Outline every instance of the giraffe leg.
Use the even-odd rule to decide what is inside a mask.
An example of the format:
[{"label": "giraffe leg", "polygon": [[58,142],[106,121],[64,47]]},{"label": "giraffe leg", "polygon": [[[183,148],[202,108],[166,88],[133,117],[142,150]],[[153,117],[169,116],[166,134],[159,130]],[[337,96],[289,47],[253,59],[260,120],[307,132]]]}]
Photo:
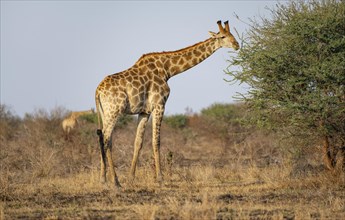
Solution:
[{"label": "giraffe leg", "polygon": [[70,141],[70,134],[71,128],[69,127],[67,127],[65,134],[65,139],[68,141]]},{"label": "giraffe leg", "polygon": [[107,149],[106,153],[108,164],[109,162],[109,167],[111,176],[111,180],[115,185],[118,188],[122,187],[121,186],[118,180],[118,178],[115,171],[113,164],[112,155],[112,150],[110,145]]},{"label": "giraffe leg", "polygon": [[156,176],[158,182],[161,182],[162,180],[162,176],[160,164],[160,132],[161,124],[164,112],[164,107],[159,107],[161,108],[156,108],[153,113],[152,130],[153,128],[152,134],[153,136],[152,137],[153,151],[155,160]]},{"label": "giraffe leg", "polygon": [[112,135],[115,125],[115,123],[117,120],[118,116],[114,118],[115,120],[116,121],[112,124],[107,127],[106,128],[104,131],[104,137],[106,149],[105,154],[106,152],[106,157],[108,164],[108,166],[110,170],[111,182],[114,183],[117,188],[121,187],[121,186],[118,180],[114,167],[112,156]]},{"label": "giraffe leg", "polygon": [[117,188],[121,187],[116,174],[113,163],[112,154],[112,139],[111,141],[113,131],[118,118],[120,115],[119,111],[115,111],[115,114],[110,114],[105,117],[103,123],[103,132],[102,130],[104,142],[103,143],[103,151],[102,148],[102,144],[101,147],[101,181],[106,181],[106,166],[108,166],[110,170],[111,179],[110,177],[111,182],[113,182]]},{"label": "giraffe leg", "polygon": [[133,157],[131,166],[130,175],[131,180],[133,180],[135,175],[136,167],[138,159],[139,154],[142,147],[143,139],[147,122],[149,118],[149,115],[147,114],[139,114],[138,120],[138,124],[136,136],[135,140]]},{"label": "giraffe leg", "polygon": [[101,183],[105,183],[106,181],[106,162],[105,153],[102,153],[101,151],[101,168],[100,181]]}]

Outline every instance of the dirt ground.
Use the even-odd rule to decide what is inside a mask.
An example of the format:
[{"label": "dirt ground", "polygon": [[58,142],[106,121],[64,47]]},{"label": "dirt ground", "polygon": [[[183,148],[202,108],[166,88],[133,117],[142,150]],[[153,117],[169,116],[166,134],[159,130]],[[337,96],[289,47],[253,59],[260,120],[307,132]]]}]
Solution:
[{"label": "dirt ground", "polygon": [[98,170],[89,170],[74,176],[62,178],[47,178],[34,183],[10,185],[7,193],[1,193],[1,219],[342,219],[345,215],[345,191],[344,182],[340,181],[331,174],[326,172],[318,175],[311,175],[297,178],[289,176],[285,167],[276,166],[263,168],[252,167],[244,170],[232,170],[228,166],[196,165],[187,167],[172,167],[170,172],[166,173],[164,182],[160,185],[154,181],[152,169],[148,167],[139,167],[136,180],[131,184],[127,182],[125,176],[128,168],[119,169],[120,180],[123,186],[122,190],[115,190],[111,183],[104,184],[98,183]]}]

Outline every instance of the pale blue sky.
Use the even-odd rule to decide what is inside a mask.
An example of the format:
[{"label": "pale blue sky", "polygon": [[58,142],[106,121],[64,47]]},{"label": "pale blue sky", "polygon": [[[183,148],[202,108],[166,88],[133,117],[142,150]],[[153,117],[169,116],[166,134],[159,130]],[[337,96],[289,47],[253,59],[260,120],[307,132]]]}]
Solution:
[{"label": "pale blue sky", "polygon": [[[234,12],[244,21],[254,17],[269,15],[269,11],[264,7],[273,7],[278,1],[139,1],[1,1],[1,103],[10,106],[19,116],[23,116],[25,112],[31,113],[36,109],[43,108],[49,110],[61,105],[69,110],[82,110],[94,107],[94,92],[100,81],[107,75],[122,71],[132,66],[143,53],[177,50],[209,38],[208,31],[218,32],[217,20],[229,20],[231,31],[234,26],[241,35],[249,27],[235,18]],[[244,86],[236,85],[231,85],[222,79],[229,77],[223,72],[228,66],[226,60],[230,58],[228,52],[232,49],[221,49],[197,66],[169,80],[171,92],[166,108],[166,114],[184,113],[187,106],[196,112],[216,102],[229,103],[234,101],[233,97],[236,93],[245,91]]]}]

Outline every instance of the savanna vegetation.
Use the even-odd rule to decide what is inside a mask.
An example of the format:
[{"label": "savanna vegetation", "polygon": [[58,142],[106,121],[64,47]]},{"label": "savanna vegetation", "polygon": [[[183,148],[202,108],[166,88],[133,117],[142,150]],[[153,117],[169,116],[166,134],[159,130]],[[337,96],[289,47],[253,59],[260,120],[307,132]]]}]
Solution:
[{"label": "savanna vegetation", "polygon": [[114,151],[115,164],[124,189],[116,192],[110,183],[104,184],[99,183],[100,158],[96,132],[97,120],[94,114],[83,116],[68,140],[64,138],[61,122],[68,113],[64,108],[57,108],[51,111],[39,110],[19,118],[7,106],[1,105],[0,198],[1,219],[326,219],[340,219],[345,213],[345,185],[343,172],[331,172],[326,169],[319,154],[322,148],[301,152],[298,145],[287,146],[276,133],[263,130],[243,127],[241,122],[247,113],[242,104],[215,104],[196,114],[166,116],[163,122],[161,146],[164,181],[161,187],[155,180],[150,127],[146,131],[143,151],[140,156],[136,179],[132,184],[127,178],[132,155],[136,124],[136,120],[130,117],[123,118],[113,137],[116,144]]},{"label": "savanna vegetation", "polygon": [[261,18],[253,20],[250,25],[251,29],[243,37],[241,51],[230,60],[231,65],[236,65],[240,67],[238,71],[229,72],[233,79],[248,84],[251,88],[247,94],[241,94],[240,100],[245,102],[253,113],[247,122],[280,132],[298,144],[310,148],[322,145],[324,149],[323,154],[325,164],[329,169],[333,169],[337,166],[344,166],[345,144],[345,1],[337,0],[316,0],[304,1],[292,1],[286,5],[278,5],[271,13],[271,18]]}]

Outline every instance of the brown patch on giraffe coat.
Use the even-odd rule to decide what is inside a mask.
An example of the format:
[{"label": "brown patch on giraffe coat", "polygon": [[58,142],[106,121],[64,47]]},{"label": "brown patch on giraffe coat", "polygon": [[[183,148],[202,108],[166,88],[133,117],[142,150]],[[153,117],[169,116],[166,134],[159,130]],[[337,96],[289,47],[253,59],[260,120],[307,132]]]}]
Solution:
[{"label": "brown patch on giraffe coat", "polygon": [[152,91],[156,93],[158,93],[160,91],[160,87],[157,83],[153,83],[152,86]]},{"label": "brown patch on giraffe coat", "polygon": [[143,66],[144,62],[144,60],[139,60],[137,63],[138,66]]},{"label": "brown patch on giraffe coat", "polygon": [[152,78],[153,75],[151,71],[148,71],[146,76],[148,79],[147,80],[153,79]]},{"label": "brown patch on giraffe coat", "polygon": [[151,63],[147,64],[147,67],[152,70],[153,69],[157,68],[156,67],[154,63]]},{"label": "brown patch on giraffe coat", "polygon": [[[121,78],[119,79],[121,79],[125,77],[125,75],[121,72],[122,73],[115,74],[113,75],[115,79]],[[111,80],[112,80],[112,78],[108,78]]]},{"label": "brown patch on giraffe coat", "polygon": [[166,62],[164,64],[164,69],[168,70],[170,68],[171,64],[170,60],[166,60]]},{"label": "brown patch on giraffe coat", "polygon": [[140,82],[141,84],[145,84],[145,80],[144,77],[139,77]]},{"label": "brown patch on giraffe coat", "polygon": [[193,55],[192,52],[188,52],[185,57],[187,59],[185,60],[189,60],[192,59]]},{"label": "brown patch on giraffe coat", "polygon": [[158,69],[154,69],[152,72],[154,76],[159,74],[159,70]]},{"label": "brown patch on giraffe coat", "polygon": [[145,74],[142,78],[145,82],[149,81],[149,77],[146,75]]},{"label": "brown patch on giraffe coat", "polygon": [[111,88],[111,84],[107,82],[106,82],[104,87],[107,91],[108,90]]},{"label": "brown patch on giraffe coat", "polygon": [[155,62],[155,58],[154,60],[151,56],[149,59],[148,57],[148,61],[152,63]]},{"label": "brown patch on giraffe coat", "polygon": [[132,83],[132,86],[136,88],[140,86],[140,82],[136,80],[135,79]]},{"label": "brown patch on giraffe coat", "polygon": [[121,79],[120,78],[119,83],[121,87],[125,87],[127,83],[126,84],[126,79]]},{"label": "brown patch on giraffe coat", "polygon": [[181,68],[186,69],[187,69],[191,67],[192,66],[188,63],[187,63]]},{"label": "brown patch on giraffe coat", "polygon": [[194,65],[198,64],[198,59],[197,58],[193,58],[192,63]]},{"label": "brown patch on giraffe coat", "polygon": [[165,70],[163,69],[159,71],[158,74],[160,78],[166,80],[168,76],[167,75]]},{"label": "brown patch on giraffe coat", "polygon": [[140,72],[144,74],[146,73],[148,69],[147,66],[143,66],[141,67],[140,68]]},{"label": "brown patch on giraffe coat", "polygon": [[124,92],[119,92],[118,95],[119,98],[124,99],[127,97],[126,93]]},{"label": "brown patch on giraffe coat", "polygon": [[113,94],[117,94],[119,91],[118,87],[112,87],[109,91]]},{"label": "brown patch on giraffe coat", "polygon": [[133,79],[133,78],[131,75],[127,76],[126,80],[127,79],[130,83]]},{"label": "brown patch on giraffe coat", "polygon": [[142,94],[145,90],[145,86],[144,85],[140,85],[138,88],[138,89]]},{"label": "brown patch on giraffe coat", "polygon": [[131,95],[136,96],[139,92],[138,88],[132,87],[131,88]]},{"label": "brown patch on giraffe coat", "polygon": [[155,63],[156,67],[160,69],[161,68],[163,68],[163,63],[159,60],[158,59]]},{"label": "brown patch on giraffe coat", "polygon": [[159,76],[155,75],[154,76],[153,81],[158,84],[163,84],[164,82]]},{"label": "brown patch on giraffe coat", "polygon": [[200,51],[196,50],[195,49],[194,54],[195,56],[199,57],[202,53]]},{"label": "brown patch on giraffe coat", "polygon": [[173,66],[172,68],[171,66],[171,72],[173,73],[177,73],[181,71],[179,70],[181,70],[179,66]]},{"label": "brown patch on giraffe coat", "polygon": [[180,57],[176,56],[175,55],[172,59],[172,63],[175,64],[177,64],[180,59]]}]

